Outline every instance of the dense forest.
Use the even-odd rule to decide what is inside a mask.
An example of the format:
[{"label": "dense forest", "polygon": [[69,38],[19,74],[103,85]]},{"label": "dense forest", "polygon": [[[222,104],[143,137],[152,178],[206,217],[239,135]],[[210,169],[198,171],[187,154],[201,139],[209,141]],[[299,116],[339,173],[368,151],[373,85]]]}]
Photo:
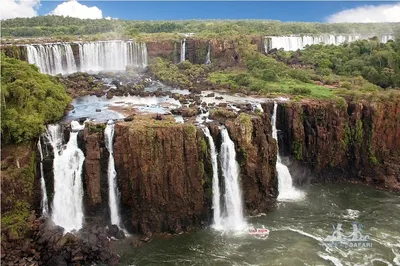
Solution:
[{"label": "dense forest", "polygon": [[4,144],[11,143],[18,143],[30,141],[44,132],[44,124],[57,121],[63,117],[65,109],[71,99],[67,94],[64,86],[57,82],[54,77],[40,73],[37,67],[26,62],[10,58],[1,53],[1,71],[2,75],[1,84],[1,112],[2,116],[1,131],[2,141]]},{"label": "dense forest", "polygon": [[81,19],[68,17],[54,16],[40,16],[31,18],[17,18],[2,21],[2,37],[41,37],[71,35],[89,35],[111,33],[115,33],[125,37],[135,36],[141,33],[193,33],[210,36],[229,36],[233,34],[251,34],[274,35],[335,33],[333,34],[389,34],[400,30],[400,23],[352,23],[351,25],[347,23],[338,23],[332,24],[322,23],[288,22],[257,20],[210,20],[154,21],[113,20],[99,19]]},{"label": "dense forest", "polygon": [[[378,39],[366,40],[361,40],[354,42],[337,46],[333,45],[315,45],[307,46],[305,49],[294,52],[286,52],[282,50],[278,51],[275,56],[278,59],[289,64],[296,64],[306,66],[315,69],[315,73],[321,76],[327,76],[334,77],[336,75],[347,77],[356,77],[361,76],[370,82],[383,88],[396,88],[400,87],[400,37],[395,41],[390,41],[386,44],[380,43]],[[346,83],[344,87],[349,87],[352,85]]]}]

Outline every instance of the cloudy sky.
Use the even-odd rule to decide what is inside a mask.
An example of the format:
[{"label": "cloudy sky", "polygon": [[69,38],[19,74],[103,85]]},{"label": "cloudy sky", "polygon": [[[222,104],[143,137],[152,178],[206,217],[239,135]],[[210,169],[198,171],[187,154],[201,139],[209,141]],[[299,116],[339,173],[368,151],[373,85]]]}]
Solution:
[{"label": "cloudy sky", "polygon": [[259,1],[234,2],[202,1],[197,2],[181,1],[176,2],[134,1],[83,1],[71,0],[62,2],[56,1],[24,0],[2,0],[2,6],[0,15],[1,19],[20,17],[29,17],[50,14],[94,19],[109,18],[144,20],[207,19],[269,19],[285,21],[306,21],[329,22],[400,22],[400,2],[366,1],[336,1],[330,2],[326,1],[290,2],[286,1],[272,2],[267,1],[263,2]]}]

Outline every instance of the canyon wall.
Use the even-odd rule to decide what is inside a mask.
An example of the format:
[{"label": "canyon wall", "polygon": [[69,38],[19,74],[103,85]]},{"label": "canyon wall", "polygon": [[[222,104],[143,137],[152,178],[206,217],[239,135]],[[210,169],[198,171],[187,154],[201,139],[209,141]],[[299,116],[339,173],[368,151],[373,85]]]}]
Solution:
[{"label": "canyon wall", "polygon": [[397,98],[386,101],[359,101],[339,102],[304,100],[299,102],[288,102],[280,105],[278,110],[279,116],[278,128],[282,133],[282,151],[290,154],[300,163],[310,168],[319,181],[328,180],[333,181],[343,179],[357,180],[377,186],[400,191],[400,102]]},{"label": "canyon wall", "polygon": [[[119,122],[115,125],[114,154],[119,190],[121,194],[121,213],[124,224],[133,232],[148,234],[154,232],[178,232],[212,223],[211,207],[212,191],[212,169],[208,143],[201,129],[191,124],[181,124],[168,120],[157,120],[147,117],[141,117],[129,122]],[[276,142],[272,139],[269,115],[253,116],[243,114],[238,118],[224,121],[236,146],[241,172],[241,180],[246,213],[265,212],[274,204],[277,192],[275,168],[276,152]],[[102,133],[90,130],[93,125],[85,129],[83,145],[86,156],[85,166],[86,200],[87,208],[98,204],[107,209],[107,192],[100,192],[109,186],[101,183],[105,176],[100,169],[108,155],[103,154],[103,139],[99,137]],[[211,124],[210,128],[218,148],[221,143],[218,124]]]}]

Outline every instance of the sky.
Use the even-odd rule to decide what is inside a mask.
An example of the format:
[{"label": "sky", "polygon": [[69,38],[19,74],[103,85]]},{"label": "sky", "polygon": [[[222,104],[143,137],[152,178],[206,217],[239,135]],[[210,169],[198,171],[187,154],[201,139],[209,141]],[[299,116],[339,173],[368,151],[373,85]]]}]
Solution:
[{"label": "sky", "polygon": [[100,18],[113,19],[150,20],[171,20],[194,19],[265,19],[285,21],[330,22],[400,22],[400,2],[366,1],[309,1],[305,2],[299,1],[292,2],[286,1],[255,1],[236,2],[222,1],[184,1],[170,2],[164,1],[160,2],[152,1],[79,1],[75,0],[63,1],[15,0],[2,0],[3,4],[0,15],[1,19],[17,17],[28,17],[51,14],[83,18],[102,19]]}]

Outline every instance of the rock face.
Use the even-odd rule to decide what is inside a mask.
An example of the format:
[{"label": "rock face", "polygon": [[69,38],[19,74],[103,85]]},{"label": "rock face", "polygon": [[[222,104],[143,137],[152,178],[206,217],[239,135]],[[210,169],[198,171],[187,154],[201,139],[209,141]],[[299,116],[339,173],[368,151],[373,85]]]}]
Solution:
[{"label": "rock face", "polygon": [[134,121],[130,123],[118,123],[115,127],[115,144],[114,149],[116,169],[119,181],[122,203],[129,216],[130,225],[134,232],[144,233],[168,231],[177,232],[187,229],[191,226],[200,224],[202,217],[206,212],[204,191],[202,181],[204,173],[200,169],[200,158],[201,150],[199,149],[198,136],[202,133],[192,125],[184,125],[166,121]]},{"label": "rock face", "polygon": [[[153,232],[178,232],[202,225],[210,220],[212,191],[211,193],[212,171],[210,156],[207,142],[201,129],[191,124],[180,124],[166,120],[142,119],[136,117],[132,122],[120,122],[115,125],[114,155],[119,187],[121,194],[121,213],[126,226],[134,232],[149,234]],[[246,212],[265,211],[273,205],[276,194],[276,176],[275,171],[276,149],[276,142],[272,139],[269,115],[255,116],[240,115],[237,119],[227,120],[225,123],[236,146],[238,159],[241,170],[241,180],[245,202]],[[214,124],[210,128],[218,148],[221,142],[218,125]]]},{"label": "rock face", "polygon": [[241,170],[241,181],[243,192],[244,206],[248,213],[253,213],[262,212],[270,208],[274,204],[277,194],[277,178],[275,166],[276,161],[277,149],[276,141],[272,137],[272,132],[270,119],[268,114],[263,114],[260,116],[251,116],[243,113],[234,120],[227,120],[225,124],[235,145],[237,152],[237,157]]},{"label": "rock face", "polygon": [[79,230],[76,234],[68,233],[64,234],[63,228],[56,226],[50,224],[50,221],[37,220],[32,222],[29,230],[28,237],[21,239],[12,239],[2,236],[2,263],[6,265],[85,265],[95,263],[114,265],[118,265],[118,256],[111,251],[110,237],[115,237],[115,233],[111,229],[95,226]]},{"label": "rock face", "polygon": [[343,178],[354,178],[378,186],[400,191],[400,101],[395,99],[384,103],[378,102],[359,102],[339,103],[311,101],[289,103],[279,106],[279,122],[278,129],[282,129],[285,146],[281,147],[299,161],[311,168],[318,180],[327,179],[335,180]]},{"label": "rock face", "polygon": [[108,177],[107,175],[108,159],[109,154],[105,146],[104,137],[104,124],[94,124],[85,128],[83,136],[84,146],[85,160],[84,184],[85,182],[85,210],[94,216],[103,216],[108,214]]}]

